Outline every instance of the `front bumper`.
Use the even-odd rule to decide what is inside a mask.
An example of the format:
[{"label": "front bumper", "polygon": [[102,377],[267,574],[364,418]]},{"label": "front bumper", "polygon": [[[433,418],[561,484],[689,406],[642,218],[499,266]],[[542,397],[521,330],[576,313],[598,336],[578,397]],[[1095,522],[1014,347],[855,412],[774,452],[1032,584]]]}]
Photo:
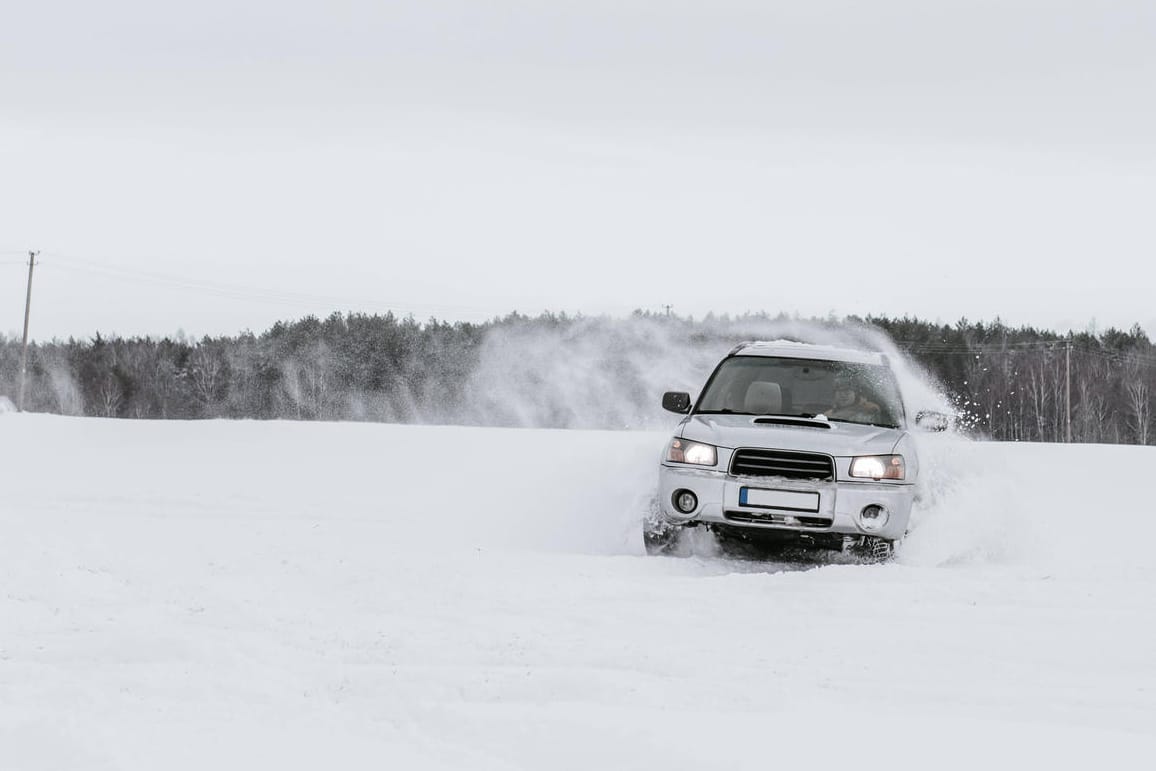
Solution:
[{"label": "front bumper", "polygon": [[[869,535],[897,541],[907,530],[915,488],[913,484],[864,481],[845,481],[827,482],[769,477],[734,476],[718,469],[702,469],[664,463],[660,468],[659,497],[663,517],[672,524],[704,523],[767,531],[846,535]],[[741,488],[819,494],[815,512],[744,505],[741,501]],[[863,529],[858,518],[864,508],[872,505],[886,508],[889,520],[882,529],[875,531]],[[673,495],[679,490],[690,490],[698,499],[698,507],[687,515],[674,508]]]}]

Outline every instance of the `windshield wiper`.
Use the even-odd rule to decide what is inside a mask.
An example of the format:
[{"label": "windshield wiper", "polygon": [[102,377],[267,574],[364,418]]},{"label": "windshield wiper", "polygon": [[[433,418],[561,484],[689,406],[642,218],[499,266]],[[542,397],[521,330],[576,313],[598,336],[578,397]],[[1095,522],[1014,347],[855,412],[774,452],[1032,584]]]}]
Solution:
[{"label": "windshield wiper", "polygon": [[695,414],[721,414],[744,415],[754,415],[757,413],[753,413],[723,408],[724,409],[712,410],[700,410]]},{"label": "windshield wiper", "polygon": [[871,422],[855,421],[847,419],[833,418],[828,417],[827,419],[832,422],[846,423],[856,425],[863,425],[893,429],[899,428],[899,426],[894,424]]},{"label": "windshield wiper", "polygon": [[781,418],[804,419],[813,420],[819,418],[819,414],[806,412],[790,414],[786,413],[757,413],[735,410],[726,408],[715,410],[700,410],[695,414],[722,414],[751,416]]}]

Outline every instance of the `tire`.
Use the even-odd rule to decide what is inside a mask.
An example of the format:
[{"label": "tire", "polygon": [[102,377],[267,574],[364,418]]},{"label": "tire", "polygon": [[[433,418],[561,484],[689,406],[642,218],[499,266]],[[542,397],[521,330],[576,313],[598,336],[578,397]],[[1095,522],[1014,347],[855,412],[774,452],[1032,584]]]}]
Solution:
[{"label": "tire", "polygon": [[643,540],[645,548],[647,554],[652,556],[663,555],[675,555],[684,550],[680,548],[684,539],[684,528],[663,521],[648,519],[643,525]]},{"label": "tire", "polygon": [[895,542],[890,540],[882,539],[877,539],[872,547],[872,556],[880,562],[890,561],[895,556]]},{"label": "tire", "polygon": [[895,542],[891,540],[873,536],[863,536],[848,544],[844,550],[854,555],[861,562],[869,564],[880,564],[890,561],[895,556]]}]

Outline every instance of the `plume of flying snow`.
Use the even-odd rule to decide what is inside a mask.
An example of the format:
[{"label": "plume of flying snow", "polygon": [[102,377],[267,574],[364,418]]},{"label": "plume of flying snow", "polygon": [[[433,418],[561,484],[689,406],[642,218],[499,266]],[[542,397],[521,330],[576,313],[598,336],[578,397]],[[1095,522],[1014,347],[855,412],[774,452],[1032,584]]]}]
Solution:
[{"label": "plume of flying snow", "polygon": [[951,413],[949,403],[930,378],[898,349],[886,334],[875,328],[853,323],[820,323],[790,319],[740,318],[709,319],[696,323],[665,317],[638,316],[627,319],[591,318],[551,327],[531,324],[495,328],[484,339],[477,364],[468,382],[465,398],[448,421],[484,425],[534,427],[629,429],[663,429],[673,424],[672,416],[660,408],[663,391],[687,391],[694,397],[718,361],[738,343],[754,340],[785,340],[886,353],[900,383],[909,417],[924,409]]}]

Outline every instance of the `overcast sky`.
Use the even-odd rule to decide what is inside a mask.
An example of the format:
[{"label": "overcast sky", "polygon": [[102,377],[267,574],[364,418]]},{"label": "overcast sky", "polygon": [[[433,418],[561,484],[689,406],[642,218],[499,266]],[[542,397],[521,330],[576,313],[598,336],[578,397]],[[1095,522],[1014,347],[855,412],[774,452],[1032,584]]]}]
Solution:
[{"label": "overcast sky", "polygon": [[677,311],[913,314],[950,322],[964,316],[1059,328],[1141,324],[1156,337],[1156,98],[1156,4],[1149,0],[950,0],[658,2],[654,0],[319,2],[251,0],[38,2],[0,9],[0,333],[19,334],[24,292],[23,250],[40,249],[32,316],[34,337],[260,331],[277,319],[349,310],[477,320],[512,311],[626,312],[669,304]]}]

